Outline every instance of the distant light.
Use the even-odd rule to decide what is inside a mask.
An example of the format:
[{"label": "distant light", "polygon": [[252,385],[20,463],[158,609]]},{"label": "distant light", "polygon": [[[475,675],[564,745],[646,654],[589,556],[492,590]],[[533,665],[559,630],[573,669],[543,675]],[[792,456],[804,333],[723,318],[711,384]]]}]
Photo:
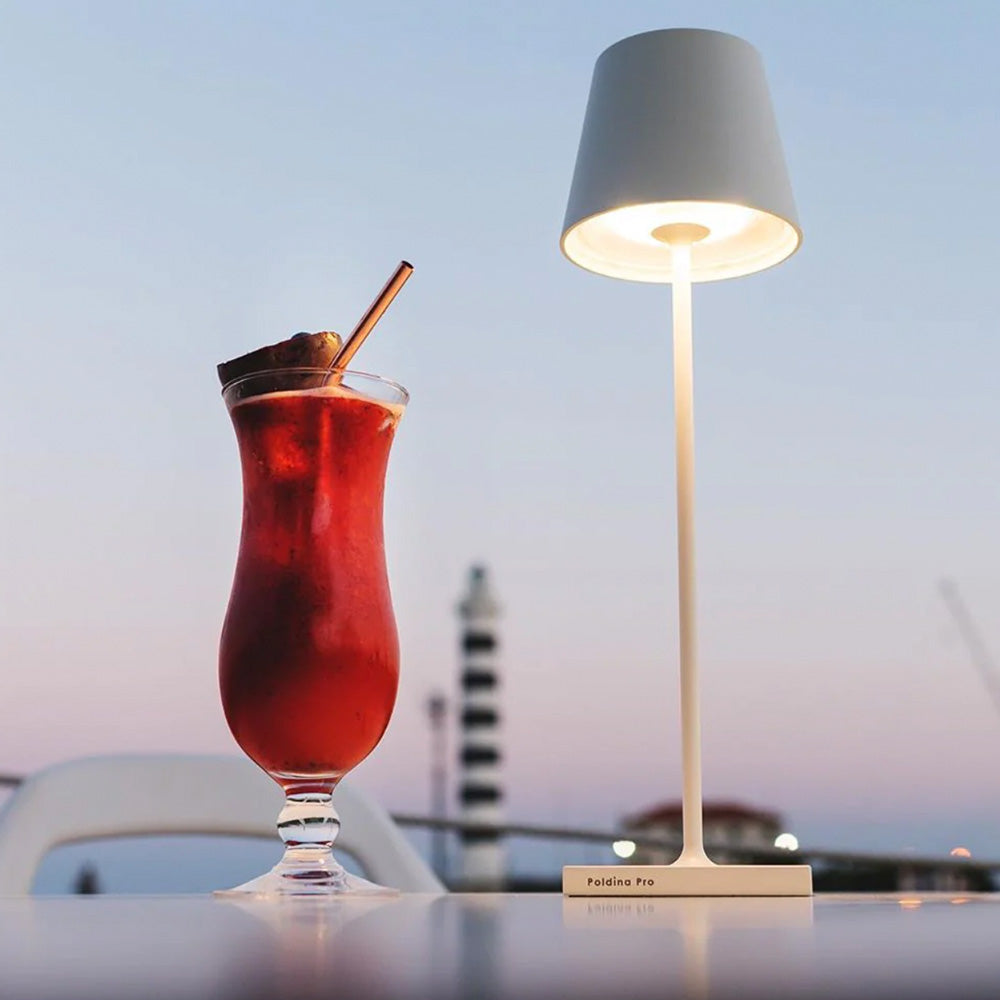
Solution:
[{"label": "distant light", "polygon": [[971,858],[972,856],[970,851],[964,847],[959,846],[954,848],[950,851],[950,855],[954,857],[967,858]]},{"label": "distant light", "polygon": [[904,909],[917,909],[922,905],[922,901],[918,898],[904,898],[899,900],[900,907]]},{"label": "distant light", "polygon": [[799,847],[798,839],[793,834],[786,832],[778,835],[774,842],[774,847],[780,849],[791,851],[796,851]]},{"label": "distant light", "polygon": [[626,859],[631,857],[634,853],[636,849],[636,843],[630,840],[617,840],[612,845],[612,850],[619,858]]}]

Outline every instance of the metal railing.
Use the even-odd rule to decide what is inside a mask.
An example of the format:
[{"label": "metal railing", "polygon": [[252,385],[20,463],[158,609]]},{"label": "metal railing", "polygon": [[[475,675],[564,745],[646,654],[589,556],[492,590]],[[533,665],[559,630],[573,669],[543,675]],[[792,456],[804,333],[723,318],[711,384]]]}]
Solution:
[{"label": "metal railing", "polygon": [[[816,848],[800,848],[793,852],[786,849],[709,843],[705,850],[741,860],[788,862],[792,860],[803,863],[839,865],[849,864],[907,866],[905,867],[968,870],[972,868],[1000,872],[1000,859],[984,860],[969,858],[885,854]],[[609,846],[616,841],[629,840],[642,848],[678,853],[681,846],[679,839],[619,829],[614,831],[517,823],[506,823],[498,825],[469,824],[458,820],[441,819],[410,814],[394,814],[393,818],[399,825],[452,831],[456,833],[494,833],[504,836],[519,836],[601,843]]]},{"label": "metal railing", "polygon": [[[755,862],[775,861],[787,863],[793,861],[822,866],[853,866],[866,867],[887,866],[910,869],[978,871],[1000,874],[1000,859],[987,859],[889,854],[802,847],[794,852],[777,848],[706,843],[706,851],[735,860]],[[452,819],[444,819],[407,813],[393,813],[392,817],[400,826],[430,830],[441,830],[456,833],[487,833],[507,837],[511,836],[605,844],[609,847],[616,841],[627,839],[644,849],[676,853],[681,849],[679,839],[625,830],[604,830],[525,823],[474,824]],[[0,773],[0,786],[15,787],[24,780],[21,776]]]}]

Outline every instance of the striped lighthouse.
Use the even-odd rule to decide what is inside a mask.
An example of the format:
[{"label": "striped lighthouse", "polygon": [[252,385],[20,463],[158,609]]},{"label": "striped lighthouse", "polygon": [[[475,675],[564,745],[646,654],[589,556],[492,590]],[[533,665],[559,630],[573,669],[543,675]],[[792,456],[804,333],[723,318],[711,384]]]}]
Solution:
[{"label": "striped lighthouse", "polygon": [[[460,604],[462,664],[461,683],[462,694],[459,797],[462,819],[467,823],[498,824],[502,815],[502,793],[499,777],[501,759],[499,745],[499,685],[496,626],[500,608],[491,592],[485,567],[475,566],[470,571],[468,589]],[[465,888],[500,889],[504,881],[504,855],[498,836],[490,832],[463,832],[462,837],[462,882]]]}]

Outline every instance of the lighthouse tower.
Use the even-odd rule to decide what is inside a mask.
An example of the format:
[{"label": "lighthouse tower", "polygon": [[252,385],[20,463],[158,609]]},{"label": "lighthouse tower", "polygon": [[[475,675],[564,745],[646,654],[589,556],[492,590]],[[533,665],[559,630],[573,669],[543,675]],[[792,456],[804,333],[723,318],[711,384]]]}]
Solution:
[{"label": "lighthouse tower", "polygon": [[[459,797],[462,819],[467,823],[498,824],[502,815],[502,793],[499,777],[501,759],[499,747],[499,686],[496,626],[500,608],[491,592],[485,567],[475,565],[470,572],[467,593],[460,603],[462,664],[461,683],[462,694]],[[462,837],[462,887],[476,889],[502,889],[504,880],[504,854],[497,835],[491,832],[463,832]]]}]

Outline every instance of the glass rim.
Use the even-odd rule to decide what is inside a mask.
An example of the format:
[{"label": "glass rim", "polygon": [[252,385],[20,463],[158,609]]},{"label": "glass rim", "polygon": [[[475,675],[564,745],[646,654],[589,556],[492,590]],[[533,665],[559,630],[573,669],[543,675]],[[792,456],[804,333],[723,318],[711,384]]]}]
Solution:
[{"label": "glass rim", "polygon": [[[327,366],[311,366],[305,365],[262,369],[238,376],[225,383],[221,388],[221,395],[225,396],[232,388],[256,378],[281,374],[324,375],[331,371]],[[383,376],[351,369],[345,369],[338,372],[343,377],[352,377],[383,385],[392,389],[400,394],[400,402],[404,405],[408,404],[410,397],[408,390],[398,382]]]}]

